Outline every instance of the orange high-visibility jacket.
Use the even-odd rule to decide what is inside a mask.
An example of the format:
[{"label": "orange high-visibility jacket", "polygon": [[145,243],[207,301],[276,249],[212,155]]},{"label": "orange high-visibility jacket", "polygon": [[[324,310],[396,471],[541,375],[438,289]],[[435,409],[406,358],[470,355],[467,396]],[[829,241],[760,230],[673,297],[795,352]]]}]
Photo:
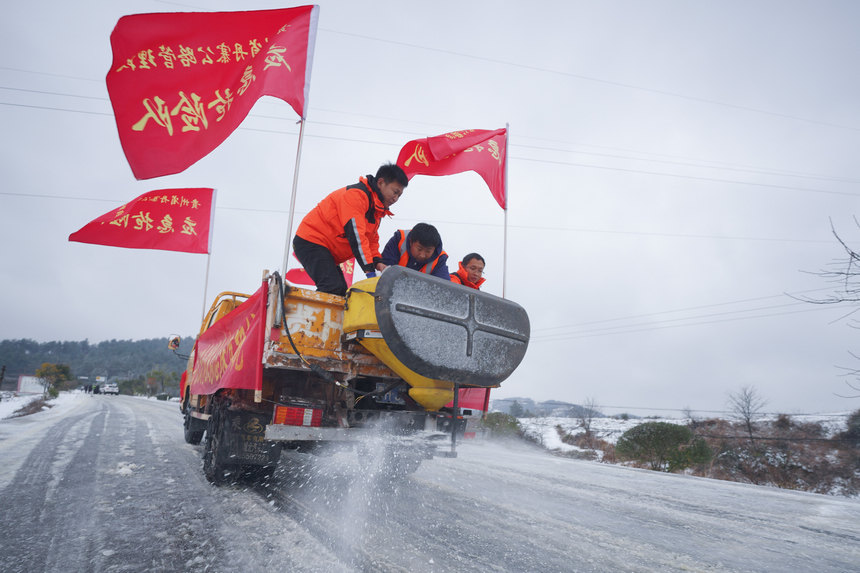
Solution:
[{"label": "orange high-visibility jacket", "polygon": [[451,274],[451,281],[480,291],[480,286],[486,281],[483,277],[476,283],[472,283],[468,278],[468,274],[461,261],[459,264],[459,268],[457,272]]},{"label": "orange high-visibility jacket", "polygon": [[358,265],[365,273],[374,270],[375,263],[381,261],[378,231],[382,218],[387,215],[393,215],[385,207],[378,195],[375,178],[368,174],[357,183],[332,192],[304,217],[297,230],[296,235],[310,242],[326,247],[331,253],[338,264],[355,257]]}]

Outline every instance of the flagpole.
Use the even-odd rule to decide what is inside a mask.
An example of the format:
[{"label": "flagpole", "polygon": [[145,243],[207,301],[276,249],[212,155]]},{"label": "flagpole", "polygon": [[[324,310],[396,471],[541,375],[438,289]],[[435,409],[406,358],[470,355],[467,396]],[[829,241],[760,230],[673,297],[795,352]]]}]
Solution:
[{"label": "flagpole", "polygon": [[207,252],[207,258],[206,269],[204,285],[203,302],[201,322],[201,325],[205,319],[207,299],[208,283],[210,267],[211,256],[211,252]]},{"label": "flagpole", "polygon": [[217,189],[213,187],[211,201],[210,212],[209,235],[207,245],[207,257],[206,270],[204,284],[203,302],[201,324],[205,319],[207,307],[208,283],[210,270],[211,254],[213,247],[215,212],[217,197]]},{"label": "flagpole", "polygon": [[507,257],[508,214],[509,201],[510,195],[508,184],[508,169],[509,147],[509,123],[506,123],[505,144],[505,158],[504,181],[505,200],[504,217],[503,257],[503,271],[502,294],[502,298],[506,298],[506,279]]},{"label": "flagpole", "polygon": [[289,218],[283,258],[282,275],[285,275],[288,267],[289,256],[292,233],[295,206],[297,191],[298,178],[305,122],[305,118],[301,118],[299,122],[300,126],[295,165],[291,198],[289,212]]}]

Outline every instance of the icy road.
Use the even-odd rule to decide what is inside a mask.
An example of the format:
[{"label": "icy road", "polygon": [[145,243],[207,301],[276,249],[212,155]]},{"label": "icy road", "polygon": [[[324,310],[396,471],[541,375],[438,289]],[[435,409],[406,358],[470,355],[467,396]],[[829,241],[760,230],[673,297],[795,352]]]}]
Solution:
[{"label": "icy road", "polygon": [[846,572],[860,569],[860,501],[672,475],[558,458],[527,446],[470,443],[459,446],[460,458],[426,461],[414,476],[393,484],[360,476],[353,453],[323,458],[285,453],[281,469],[268,486],[210,486],[201,471],[201,447],[185,444],[177,404],[126,397],[71,395],[49,411],[0,422],[0,572],[73,571],[297,571],[440,572],[703,571]]}]

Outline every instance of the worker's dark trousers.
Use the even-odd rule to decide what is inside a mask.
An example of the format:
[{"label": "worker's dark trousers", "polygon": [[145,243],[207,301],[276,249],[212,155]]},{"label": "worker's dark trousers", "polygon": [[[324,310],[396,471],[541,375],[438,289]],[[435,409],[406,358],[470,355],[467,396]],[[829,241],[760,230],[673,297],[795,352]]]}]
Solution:
[{"label": "worker's dark trousers", "polygon": [[293,242],[294,253],[316,285],[318,291],[342,296],[346,295],[347,285],[342,272],[329,250],[325,247],[307,240],[295,235]]}]

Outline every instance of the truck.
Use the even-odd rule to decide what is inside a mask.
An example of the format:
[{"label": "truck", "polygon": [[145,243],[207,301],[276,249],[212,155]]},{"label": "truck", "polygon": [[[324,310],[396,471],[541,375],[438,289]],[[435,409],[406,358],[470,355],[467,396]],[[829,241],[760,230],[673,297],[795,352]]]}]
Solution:
[{"label": "truck", "polygon": [[[207,313],[181,379],[180,411],[184,416],[184,434],[187,444],[203,444],[203,470],[207,479],[217,485],[244,475],[257,479],[273,474],[285,449],[318,454],[350,448],[362,459],[381,459],[384,472],[396,477],[412,474],[425,459],[457,456],[456,437],[464,432],[458,397],[467,389],[498,387],[520,365],[528,347],[530,328],[527,312],[515,302],[396,265],[377,276],[353,283],[344,297],[292,286],[276,272],[263,271],[262,283],[256,293],[220,292]],[[180,341],[174,337],[169,343],[176,348]]]}]

